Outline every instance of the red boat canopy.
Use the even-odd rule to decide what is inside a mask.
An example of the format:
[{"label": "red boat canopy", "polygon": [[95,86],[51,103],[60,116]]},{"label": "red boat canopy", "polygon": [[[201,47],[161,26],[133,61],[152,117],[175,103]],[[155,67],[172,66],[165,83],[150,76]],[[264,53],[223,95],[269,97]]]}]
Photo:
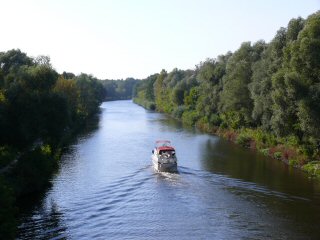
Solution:
[{"label": "red boat canopy", "polygon": [[161,151],[159,150],[164,151],[174,151],[176,150],[172,147],[168,146],[159,146],[161,147],[157,147],[158,151]]},{"label": "red boat canopy", "polygon": [[156,148],[158,152],[163,151],[175,151],[174,147],[171,146],[171,142],[168,140],[160,140],[156,141]]}]

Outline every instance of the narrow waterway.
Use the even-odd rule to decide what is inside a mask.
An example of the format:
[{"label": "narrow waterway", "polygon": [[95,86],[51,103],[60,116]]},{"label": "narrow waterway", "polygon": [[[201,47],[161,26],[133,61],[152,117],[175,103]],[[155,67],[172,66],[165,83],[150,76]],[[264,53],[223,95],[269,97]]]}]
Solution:
[{"label": "narrow waterway", "polygon": [[[279,162],[230,143],[217,137],[201,133],[194,129],[184,128],[182,124],[163,114],[147,111],[128,100],[102,103],[98,126],[80,137],[63,156],[58,173],[52,178],[52,187],[21,215],[18,239],[242,239],[320,239],[320,185],[299,171],[288,167]],[[176,149],[178,160],[178,174],[156,173],[151,164],[151,151],[156,139],[170,139]]]}]

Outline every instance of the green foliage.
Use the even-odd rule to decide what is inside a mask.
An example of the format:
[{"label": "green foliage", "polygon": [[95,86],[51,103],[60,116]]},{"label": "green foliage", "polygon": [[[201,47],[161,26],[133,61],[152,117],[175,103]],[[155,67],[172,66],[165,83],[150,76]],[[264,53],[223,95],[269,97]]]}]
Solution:
[{"label": "green foliage", "polygon": [[10,73],[14,74],[18,74],[17,73],[22,66],[30,66],[34,65],[33,59],[29,57],[24,53],[22,53],[18,48],[17,50],[13,49],[12,50],[5,52],[0,52],[0,64],[3,75],[9,75]]},{"label": "green foliage", "polygon": [[263,155],[268,156],[269,154],[269,148],[264,148],[266,149],[260,149],[260,151]]},{"label": "green foliage", "polygon": [[242,112],[230,111],[229,111],[222,114],[221,113],[221,118],[222,122],[228,126],[229,127],[233,129],[239,129],[240,127],[245,125],[245,118]]},{"label": "green foliage", "polygon": [[184,90],[182,88],[176,87],[173,89],[172,96],[172,100],[174,104],[179,106],[183,104],[184,102]]},{"label": "green foliage", "polygon": [[312,161],[314,162],[310,162],[306,164],[302,167],[302,169],[312,175],[318,177],[316,178],[320,178],[320,161]]},{"label": "green foliage", "polygon": [[282,152],[274,152],[274,158],[280,160],[282,157]]},{"label": "green foliage", "polygon": [[197,112],[195,111],[185,111],[182,115],[182,119],[183,123],[184,123],[190,126],[193,126],[199,118],[199,116]]},{"label": "green foliage", "polygon": [[51,174],[57,163],[52,153],[49,145],[45,145],[40,147],[36,147],[35,149],[30,151],[23,154],[14,168],[10,174],[12,185],[14,189],[16,195],[19,196],[35,192],[42,190],[44,186],[48,185]]},{"label": "green foliage", "polygon": [[241,132],[243,133],[239,134],[236,140],[236,143],[245,147],[249,147],[250,146],[251,138],[248,134]]},{"label": "green foliage", "polygon": [[220,126],[223,120],[221,118],[218,114],[211,114],[209,121],[210,124],[214,126]]},{"label": "green foliage", "polygon": [[285,72],[282,68],[278,72],[273,75],[272,81],[273,89],[272,93],[273,105],[273,114],[271,120],[272,128],[275,133],[279,136],[285,136],[291,133],[294,128],[296,121],[296,114],[295,107],[296,109],[294,95],[289,94],[290,89],[287,86],[287,77]]},{"label": "green foliage", "polygon": [[97,112],[99,108],[98,108],[101,103],[104,99],[105,95],[105,91],[101,83],[95,78],[92,76],[83,73],[76,77],[76,84],[78,92],[78,96],[77,113],[79,115],[80,119],[85,119],[90,116],[91,116]]},{"label": "green foliage", "polygon": [[[299,160],[296,158],[291,158],[293,159],[289,159],[289,165],[294,167],[298,167],[300,164]],[[311,171],[309,173],[313,174],[311,172]],[[303,170],[305,170],[304,167]]]},{"label": "green foliage", "polygon": [[159,75],[158,75],[156,80],[154,84],[154,90],[155,100],[157,108],[159,111],[163,111],[163,99],[165,99],[166,91],[165,87],[163,86],[165,77],[167,76],[167,72],[164,70],[163,69]]},{"label": "green foliage", "polygon": [[[105,92],[105,100],[109,101],[114,100],[121,100],[132,99],[134,96],[134,89],[137,84],[138,84],[139,80],[131,78],[128,78],[124,80],[102,80],[101,82],[104,88]],[[148,98],[150,98],[149,95]],[[150,100],[152,99],[147,99]]]},{"label": "green foliage", "polygon": [[197,103],[197,101],[199,97],[199,89],[196,87],[192,87],[189,92],[190,93],[186,92],[185,91],[184,97],[184,101],[185,105],[191,109],[195,109],[195,107]]},{"label": "green foliage", "polygon": [[1,175],[0,177],[0,224],[0,239],[14,239],[16,230],[16,215],[17,211],[14,205],[15,201],[12,189],[8,186],[8,184]]},{"label": "green foliage", "polygon": [[183,114],[187,109],[185,106],[179,106],[172,112],[172,116],[177,119],[181,119]]},{"label": "green foliage", "polygon": [[251,82],[251,78],[252,74],[251,66],[252,64],[260,54],[260,52],[256,53],[254,49],[249,42],[241,45],[240,49],[235,52],[229,59],[227,63],[226,70],[226,74],[223,80],[223,89],[221,93],[221,100],[220,107],[223,112],[236,111],[241,111],[247,122],[251,122],[251,115],[253,104],[248,86]]},{"label": "green foliage", "polygon": [[1,168],[6,166],[16,158],[17,153],[12,147],[6,146],[0,146],[0,168]]},{"label": "green foliage", "polygon": [[144,100],[140,98],[134,98],[133,100],[135,103],[144,107],[147,109],[152,110],[156,110],[156,106],[154,102],[149,102],[151,101]]}]

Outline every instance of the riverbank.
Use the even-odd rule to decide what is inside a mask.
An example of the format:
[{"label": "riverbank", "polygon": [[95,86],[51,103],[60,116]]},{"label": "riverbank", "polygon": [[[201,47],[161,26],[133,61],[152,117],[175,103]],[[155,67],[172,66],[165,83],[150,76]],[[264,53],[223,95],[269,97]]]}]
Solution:
[{"label": "riverbank", "polygon": [[[189,126],[193,125],[203,132],[219,136],[229,141],[242,146],[259,152],[273,159],[281,161],[285,164],[295,168],[301,169],[303,171],[307,172],[309,176],[320,180],[320,160],[316,155],[312,160],[308,155],[306,146],[300,145],[298,139],[293,136],[285,138],[279,138],[272,134],[266,132],[261,129],[254,129],[246,128],[234,129],[210,125],[201,119],[193,121],[188,118],[183,118],[183,113],[178,117],[173,113],[169,115],[179,121],[180,121]],[[155,110],[156,107],[155,103],[141,100],[136,98],[132,101],[137,104],[149,110]]]},{"label": "riverbank", "polygon": [[18,210],[18,200],[25,196],[36,194],[45,190],[50,184],[50,180],[56,170],[64,147],[70,138],[84,126],[89,119],[99,112],[99,107],[105,96],[105,91],[101,83],[91,75],[83,73],[77,76],[71,73],[64,72],[60,74],[53,69],[48,58],[44,58],[40,61],[27,55],[19,50],[12,49],[6,52],[0,52],[0,65],[6,67],[0,69],[0,179],[0,196],[1,200],[0,215],[0,239],[13,239],[15,235]]},{"label": "riverbank", "polygon": [[2,147],[0,152],[2,163],[0,171],[0,201],[1,205],[0,212],[0,239],[13,239],[16,235],[18,221],[17,220],[18,216],[22,213],[18,203],[24,199],[43,192],[51,186],[51,182],[50,181],[58,169],[60,159],[63,153],[68,146],[77,139],[78,136],[84,132],[83,130],[91,130],[98,125],[98,113],[97,113],[80,122],[79,122],[62,137],[57,145],[53,146],[46,144],[39,144],[31,149],[20,152],[13,148],[6,147]]},{"label": "riverbank", "polygon": [[232,142],[253,150],[261,152],[264,155],[276,160],[281,160],[285,164],[302,170],[308,173],[310,177],[316,178],[320,180],[320,160],[316,158],[310,159],[305,152],[306,151],[305,147],[298,144],[297,139],[293,137],[285,138],[279,138],[274,135],[267,133],[260,129],[241,128],[237,130],[231,129],[225,129],[216,127],[212,127],[205,123],[197,122],[196,127],[203,131],[207,133],[213,134],[224,138]]}]

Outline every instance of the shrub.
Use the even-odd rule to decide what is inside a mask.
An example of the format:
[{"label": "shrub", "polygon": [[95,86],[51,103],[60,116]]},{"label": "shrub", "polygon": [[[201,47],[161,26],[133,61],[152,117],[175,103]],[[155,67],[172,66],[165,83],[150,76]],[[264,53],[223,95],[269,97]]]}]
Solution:
[{"label": "shrub", "polygon": [[1,146],[0,149],[0,168],[4,167],[8,164],[15,159],[16,155],[16,150],[15,152],[12,148],[5,146]]},{"label": "shrub", "polygon": [[11,174],[14,189],[18,197],[19,196],[42,190],[44,186],[48,185],[50,177],[54,168],[57,166],[57,162],[55,158],[51,152],[51,146],[45,145],[40,147],[37,147],[33,150],[23,154],[14,168]]},{"label": "shrub", "polygon": [[156,108],[156,106],[154,102],[147,102],[147,109],[152,110],[154,111]]},{"label": "shrub", "polygon": [[261,149],[260,151],[263,155],[268,156],[269,156],[269,148],[264,148],[266,149]]},{"label": "shrub", "polygon": [[281,160],[282,156],[282,152],[276,151],[278,152],[274,152],[273,157],[276,159]]},{"label": "shrub", "polygon": [[239,134],[236,140],[236,143],[241,145],[245,147],[249,147],[250,146],[251,138],[251,137],[243,133],[242,133],[240,134]]},{"label": "shrub", "polygon": [[4,179],[0,176],[0,224],[0,239],[14,239],[15,232],[16,228],[16,221],[15,217],[16,213],[17,212],[15,207],[14,206],[14,202],[13,192],[8,186]]},{"label": "shrub", "polygon": [[156,106],[155,102],[153,102],[137,98],[134,98],[133,101],[135,103],[146,108],[147,109],[152,110],[156,110]]},{"label": "shrub", "polygon": [[209,123],[214,126],[220,126],[222,122],[222,120],[219,115],[215,114],[211,114],[210,118]]},{"label": "shrub", "polygon": [[183,123],[187,124],[188,125],[193,126],[198,119],[199,117],[196,111],[185,111],[182,116],[182,119]]},{"label": "shrub", "polygon": [[240,112],[232,111],[228,111],[230,112],[226,112],[222,114],[221,113],[221,118],[222,122],[226,124],[229,127],[233,129],[238,129],[241,127],[246,125],[245,123],[245,119],[242,113]]},{"label": "shrub", "polygon": [[286,138],[286,140],[287,144],[290,146],[295,146],[299,145],[299,140],[297,136],[292,135]]},{"label": "shrub", "polygon": [[299,160],[296,158],[292,158],[290,159],[289,160],[289,165],[291,166],[295,166],[293,167],[299,166]]},{"label": "shrub", "polygon": [[310,162],[306,164],[302,167],[302,169],[312,175],[320,178],[320,161],[312,161],[314,162]]},{"label": "shrub", "polygon": [[173,117],[177,119],[181,119],[183,114],[186,110],[186,107],[184,106],[179,106],[173,110],[172,115]]}]

